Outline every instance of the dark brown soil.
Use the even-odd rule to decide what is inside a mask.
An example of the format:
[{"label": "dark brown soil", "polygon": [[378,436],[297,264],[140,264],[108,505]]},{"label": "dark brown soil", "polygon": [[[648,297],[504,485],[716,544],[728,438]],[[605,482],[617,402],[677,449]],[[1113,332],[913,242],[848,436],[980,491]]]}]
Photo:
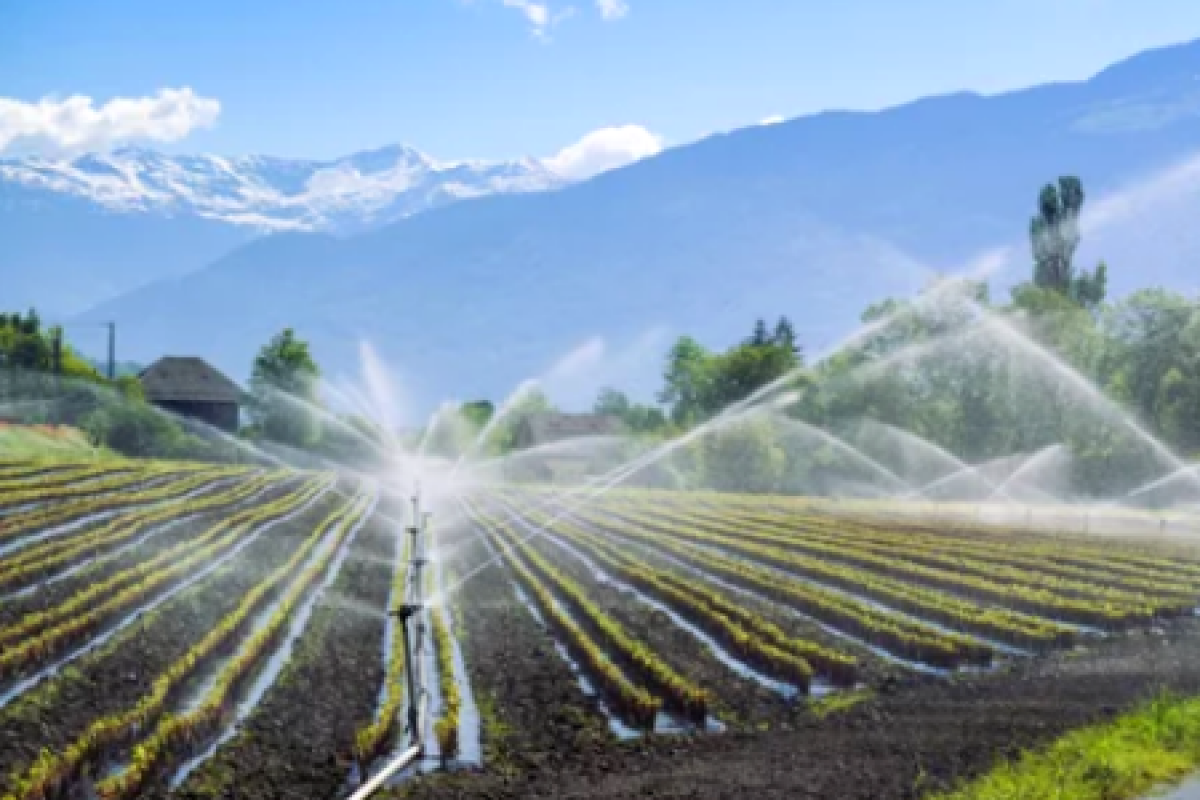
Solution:
[{"label": "dark brown soil", "polygon": [[778,721],[792,718],[800,708],[798,704],[758,682],[736,672],[724,663],[699,639],[675,623],[667,613],[641,601],[634,594],[619,590],[609,583],[601,582],[584,563],[561,549],[546,537],[538,537],[529,543],[575,581],[594,602],[622,626],[629,635],[646,644],[680,675],[710,692],[712,704],[709,712],[731,728],[742,727],[764,721]]},{"label": "dark brown soil", "polygon": [[1014,665],[1008,672],[949,680],[915,679],[907,686],[896,682],[877,687],[877,697],[852,709],[820,719],[811,716],[770,732],[678,737],[659,736],[604,748],[575,751],[548,768],[525,771],[521,781],[481,775],[442,786],[442,797],[516,798],[521,797],[623,798],[662,797],[731,798],[916,798],[984,772],[997,761],[1044,743],[1073,728],[1104,720],[1166,689],[1192,694],[1200,693],[1200,620],[1178,622],[1161,634],[1133,634],[1099,644],[1092,649]]},{"label": "dark brown soil", "polygon": [[[595,698],[585,694],[571,669],[555,649],[552,639],[514,594],[514,582],[505,569],[494,565],[471,580],[470,589],[455,598],[461,610],[460,642],[484,728],[482,741],[489,785],[505,786],[515,796],[521,795],[521,786],[532,776],[566,768],[571,761],[592,754],[599,758],[616,743]],[[440,797],[471,790],[476,784],[477,776],[459,773],[425,777],[403,787],[403,792],[418,797]],[[465,547],[455,569],[464,574],[488,557],[485,549],[477,542]]]},{"label": "dark brown soil", "polygon": [[336,498],[331,493],[291,522],[273,528],[248,546],[232,563],[225,565],[197,585],[188,588],[118,634],[114,639],[70,665],[58,677],[33,688],[0,710],[0,789],[14,772],[25,769],[42,749],[61,750],[75,740],[95,718],[129,708],[151,689],[153,680],[232,610],[269,569],[285,561],[298,544],[329,511]]},{"label": "dark brown soil", "polygon": [[[297,643],[287,666],[243,725],[239,733],[190,776],[174,796],[191,800],[203,798],[331,798],[347,780],[355,732],[372,720],[384,676],[383,641],[386,620],[382,615],[390,591],[391,573],[387,566],[396,546],[395,531],[377,518],[360,533],[332,587],[335,598],[323,598]],[[379,617],[334,604],[339,597],[366,608],[379,609]]]}]

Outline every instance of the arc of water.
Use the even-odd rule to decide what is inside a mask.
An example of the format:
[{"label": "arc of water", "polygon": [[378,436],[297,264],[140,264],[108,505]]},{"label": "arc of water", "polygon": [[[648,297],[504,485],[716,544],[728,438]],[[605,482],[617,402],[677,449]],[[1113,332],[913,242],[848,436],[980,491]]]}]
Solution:
[{"label": "arc of water", "polygon": [[[1051,369],[1087,398],[1124,425],[1141,441],[1150,448],[1176,471],[1183,470],[1189,465],[1166,445],[1151,434],[1133,418],[1131,414],[1120,407],[1082,374],[1031,339],[998,314],[972,301],[968,301],[982,318],[983,324],[991,327],[1006,341]],[[1193,473],[1191,477],[1196,486],[1200,489],[1200,474]]]},{"label": "arc of water", "polygon": [[994,498],[998,492],[1004,492],[1008,496],[1006,491],[1016,480],[1040,465],[1045,460],[1062,452],[1065,447],[1061,444],[1053,444],[1038,451],[1033,454],[1007,476],[995,489],[989,499]]},{"label": "arc of water", "polygon": [[785,428],[797,428],[806,433],[817,436],[821,440],[835,449],[849,456],[855,461],[889,480],[894,484],[904,489],[912,489],[911,485],[897,474],[877,461],[830,432],[806,422],[776,414],[774,420],[775,424]]},{"label": "arc of water", "polygon": [[1120,499],[1132,499],[1182,479],[1195,477],[1200,474],[1200,464],[1187,466],[1134,489]]},{"label": "arc of water", "polygon": [[451,472],[451,479],[455,476],[466,459],[472,457],[487,440],[501,420],[512,412],[523,398],[538,387],[541,383],[536,379],[527,379],[519,384],[483,427],[474,441],[456,462]]}]

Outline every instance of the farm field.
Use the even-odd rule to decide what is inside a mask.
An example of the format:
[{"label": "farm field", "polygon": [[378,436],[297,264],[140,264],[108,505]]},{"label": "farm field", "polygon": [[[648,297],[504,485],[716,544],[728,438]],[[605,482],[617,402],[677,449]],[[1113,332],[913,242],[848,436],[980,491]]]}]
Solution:
[{"label": "farm field", "polygon": [[[731,796],[755,786],[759,797],[912,797],[949,788],[1020,750],[1127,709],[1165,689],[1200,694],[1200,549],[1186,539],[1103,537],[990,526],[967,520],[933,523],[782,497],[619,489],[599,497],[497,485],[432,500],[421,642],[416,654],[426,759],[384,790],[389,796],[641,796],[665,790],[688,796]],[[0,798],[343,797],[407,744],[408,679],[399,629],[389,614],[413,587],[405,493],[327,473],[150,462],[10,462],[0,466]]]}]

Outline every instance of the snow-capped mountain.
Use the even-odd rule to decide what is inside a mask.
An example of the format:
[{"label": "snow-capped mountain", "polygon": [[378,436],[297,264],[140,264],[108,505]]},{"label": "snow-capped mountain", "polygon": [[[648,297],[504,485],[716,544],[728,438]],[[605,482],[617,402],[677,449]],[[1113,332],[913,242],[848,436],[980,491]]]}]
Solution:
[{"label": "snow-capped mountain", "polygon": [[200,217],[262,231],[300,230],[351,233],[382,225],[461,199],[492,194],[544,191],[567,183],[536,159],[501,162],[440,162],[412,148],[398,144],[330,161],[294,160],[260,156],[230,158],[212,155],[176,156],[131,147],[104,154],[88,154],[68,161],[33,158],[0,160],[0,210],[53,203],[56,197],[82,200],[105,212]]}]

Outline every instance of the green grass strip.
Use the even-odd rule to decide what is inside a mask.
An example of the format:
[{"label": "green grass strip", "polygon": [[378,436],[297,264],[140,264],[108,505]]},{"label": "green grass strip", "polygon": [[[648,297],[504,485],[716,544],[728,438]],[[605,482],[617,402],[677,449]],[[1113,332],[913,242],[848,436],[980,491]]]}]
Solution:
[{"label": "green grass strip", "polygon": [[927,796],[927,800],[1133,800],[1166,783],[1177,781],[1200,766],[1200,697],[1182,698],[1165,694],[1141,707],[1105,723],[1073,731],[1042,749],[1027,752],[1014,761],[1004,763],[983,776],[951,792]]}]

